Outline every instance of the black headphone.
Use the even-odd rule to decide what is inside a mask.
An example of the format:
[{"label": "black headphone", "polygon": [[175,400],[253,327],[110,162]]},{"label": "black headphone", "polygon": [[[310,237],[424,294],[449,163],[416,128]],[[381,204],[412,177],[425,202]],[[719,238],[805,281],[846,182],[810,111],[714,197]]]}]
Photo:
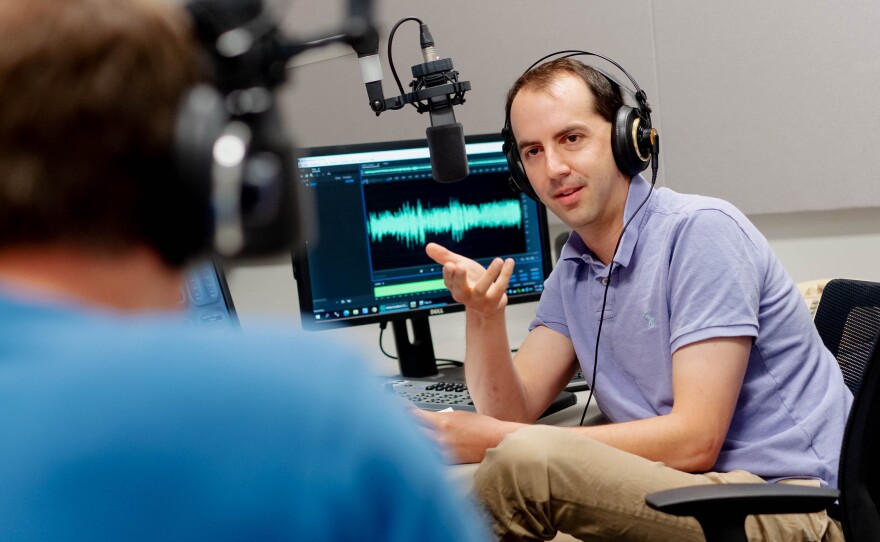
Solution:
[{"label": "black headphone", "polygon": [[[602,55],[586,51],[576,50],[563,50],[546,55],[531,65],[524,74],[539,64],[552,57],[568,58],[578,56],[593,56],[603,59],[618,68],[631,82],[636,91],[618,82],[604,71],[594,68],[614,85],[622,89],[634,99],[638,107],[623,105],[617,110],[612,128],[611,141],[612,152],[618,169],[626,176],[632,177],[645,169],[651,164],[655,173],[658,166],[659,154],[659,134],[652,126],[650,114],[651,110],[645,93],[625,69],[616,62]],[[505,112],[505,123],[502,131],[503,143],[502,150],[508,162],[511,188],[517,193],[522,192],[535,201],[540,201],[527,177],[511,127],[509,105]]]},{"label": "black headphone", "polygon": [[[233,2],[196,0],[186,6],[193,19],[195,32],[201,43],[214,82],[195,85],[184,93],[177,115],[171,156],[161,166],[141,167],[138,177],[149,177],[139,221],[148,241],[172,264],[181,264],[194,257],[212,250],[224,256],[268,254],[289,248],[302,232],[305,206],[300,204],[293,146],[285,134],[276,108],[273,88],[284,80],[284,68],[262,62],[259,39],[271,39],[275,29],[262,13],[260,1]],[[241,30],[249,31],[256,45],[235,54],[220,49],[238,45],[233,39],[223,43],[224,36]]]}]

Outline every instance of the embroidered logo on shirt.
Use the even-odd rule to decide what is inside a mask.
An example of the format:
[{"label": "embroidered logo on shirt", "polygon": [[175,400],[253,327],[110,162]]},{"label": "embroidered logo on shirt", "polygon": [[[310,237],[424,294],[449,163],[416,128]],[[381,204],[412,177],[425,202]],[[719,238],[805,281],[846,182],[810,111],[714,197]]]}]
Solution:
[{"label": "embroidered logo on shirt", "polygon": [[655,324],[655,322],[654,317],[649,313],[645,313],[645,318],[648,324],[648,328],[653,328]]}]

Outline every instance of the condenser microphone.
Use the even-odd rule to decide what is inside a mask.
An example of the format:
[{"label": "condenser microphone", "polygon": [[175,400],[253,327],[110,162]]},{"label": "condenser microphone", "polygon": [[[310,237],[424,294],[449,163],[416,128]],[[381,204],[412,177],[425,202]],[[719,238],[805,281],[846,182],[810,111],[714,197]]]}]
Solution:
[{"label": "condenser microphone", "polygon": [[[428,104],[431,126],[426,129],[426,135],[432,167],[432,176],[436,182],[451,183],[464,179],[469,173],[464,137],[463,126],[456,121],[453,109],[453,103],[447,94],[428,98]],[[446,83],[448,79],[447,74],[452,71],[452,59],[440,59],[436,52],[434,40],[427,25],[423,23],[420,26],[420,41],[424,64],[413,67],[413,74],[417,81],[424,81],[424,88],[429,89]]]},{"label": "condenser microphone", "polygon": [[414,80],[411,84],[413,91],[393,98],[385,99],[382,87],[382,75],[378,52],[378,36],[374,34],[361,36],[357,39],[350,41],[358,56],[362,76],[367,92],[371,109],[378,115],[387,109],[400,109],[409,104],[414,105],[419,113],[429,112],[431,125],[425,130],[434,180],[441,183],[457,182],[468,176],[469,172],[462,124],[455,121],[453,106],[464,103],[464,93],[471,88],[468,81],[459,82],[451,59],[438,57],[433,38],[426,24],[415,18],[409,17],[397,22],[389,38],[389,61],[399,88],[403,94],[403,88],[397,76],[390,53],[394,32],[403,21],[414,21],[420,23],[420,42],[424,63],[411,67]]}]

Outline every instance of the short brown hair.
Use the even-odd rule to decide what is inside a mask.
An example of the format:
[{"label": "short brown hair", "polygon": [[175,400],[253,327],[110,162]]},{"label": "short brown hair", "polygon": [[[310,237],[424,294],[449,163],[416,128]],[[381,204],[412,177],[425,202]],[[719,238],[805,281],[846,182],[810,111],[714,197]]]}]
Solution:
[{"label": "short brown hair", "polygon": [[624,103],[620,86],[596,69],[571,58],[560,58],[539,65],[526,72],[517,79],[507,93],[505,108],[505,120],[509,129],[510,115],[512,103],[519,91],[525,88],[533,88],[539,90],[547,89],[554,81],[564,74],[570,74],[580,78],[587,86],[594,98],[594,107],[597,114],[610,123],[614,123],[616,112]]},{"label": "short brown hair", "polygon": [[[141,223],[144,180],[131,164],[147,165],[153,160],[170,162],[175,116],[184,90],[199,79],[199,64],[189,19],[183,11],[166,0],[29,0],[0,3],[0,135],[0,248],[32,244],[65,243],[111,251],[146,239]],[[151,178],[148,182],[169,182],[169,179]],[[171,170],[150,165],[149,169]]]}]

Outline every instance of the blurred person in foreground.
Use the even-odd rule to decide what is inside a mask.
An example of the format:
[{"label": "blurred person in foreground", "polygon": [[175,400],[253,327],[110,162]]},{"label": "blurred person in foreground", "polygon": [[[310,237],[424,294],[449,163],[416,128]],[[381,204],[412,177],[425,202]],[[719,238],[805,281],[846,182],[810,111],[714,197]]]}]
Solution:
[{"label": "blurred person in foreground", "polygon": [[[439,456],[367,372],[363,359],[341,348],[304,339],[284,328],[205,334],[185,328],[178,310],[184,267],[196,246],[187,217],[186,198],[167,167],[176,113],[185,90],[201,79],[197,51],[186,13],[162,0],[30,0],[0,2],[0,297],[0,540],[479,540],[483,531],[471,509],[446,485]],[[337,393],[339,381],[346,383],[344,398]]]}]

